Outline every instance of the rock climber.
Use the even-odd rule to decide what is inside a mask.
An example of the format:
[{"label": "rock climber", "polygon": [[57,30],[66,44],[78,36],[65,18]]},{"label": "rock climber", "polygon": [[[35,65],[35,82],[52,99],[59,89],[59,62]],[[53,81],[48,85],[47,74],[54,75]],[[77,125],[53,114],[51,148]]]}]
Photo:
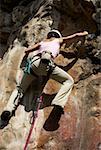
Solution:
[{"label": "rock climber", "polygon": [[[30,57],[29,60],[30,60],[28,64],[27,63],[27,68],[25,68],[24,72],[25,72],[22,78],[20,85],[15,88],[10,97],[8,102],[1,115],[0,120],[0,129],[2,129],[6,126],[7,126],[11,118],[11,117],[15,115],[15,111],[19,105],[19,102],[23,97],[30,84],[35,80],[41,76],[46,76],[47,81],[50,78],[62,84],[60,89],[52,101],[51,105],[54,107],[48,118],[43,126],[45,130],[53,131],[57,129],[58,129],[59,125],[58,123],[60,118],[63,113],[63,109],[67,101],[73,86],[74,82],[73,78],[66,72],[60,68],[54,63],[54,59],[58,56],[61,44],[65,43],[67,44],[73,42],[76,38],[79,39],[82,37],[87,35],[89,33],[85,31],[77,33],[74,34],[66,37],[62,37],[61,33],[57,30],[52,30],[47,34],[47,38],[44,40],[28,48],[27,47],[24,54],[28,56],[30,52],[32,52]],[[37,83],[40,84],[39,88],[37,92],[40,95],[42,92],[44,87],[42,83],[44,81],[40,82],[39,83],[39,79]],[[47,126],[47,122],[49,125],[52,120],[51,119],[51,115],[52,113],[55,120],[54,121],[54,125],[52,130],[50,127],[51,126]],[[33,54],[35,50],[35,55],[33,55]]]}]

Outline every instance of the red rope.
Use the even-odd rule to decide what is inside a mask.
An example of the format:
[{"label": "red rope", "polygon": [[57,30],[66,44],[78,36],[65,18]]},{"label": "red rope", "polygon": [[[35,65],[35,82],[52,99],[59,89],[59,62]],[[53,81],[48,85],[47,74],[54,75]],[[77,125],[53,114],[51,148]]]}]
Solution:
[{"label": "red rope", "polygon": [[33,117],[33,119],[29,133],[27,138],[26,141],[24,148],[24,150],[27,150],[27,147],[29,143],[32,132],[34,127],[35,121],[36,117],[37,119],[39,109],[42,102],[42,97],[41,95],[38,103],[38,106],[36,112]]}]

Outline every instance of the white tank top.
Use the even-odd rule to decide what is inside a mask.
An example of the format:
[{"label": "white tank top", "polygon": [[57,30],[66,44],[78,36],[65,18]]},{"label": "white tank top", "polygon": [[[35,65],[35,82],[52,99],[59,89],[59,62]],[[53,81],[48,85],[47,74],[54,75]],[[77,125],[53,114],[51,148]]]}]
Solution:
[{"label": "white tank top", "polygon": [[44,51],[50,51],[51,52],[53,57],[55,58],[59,53],[60,44],[59,39],[54,39],[54,40],[47,42],[49,41],[44,41],[40,42],[39,54],[40,53],[42,53]]}]

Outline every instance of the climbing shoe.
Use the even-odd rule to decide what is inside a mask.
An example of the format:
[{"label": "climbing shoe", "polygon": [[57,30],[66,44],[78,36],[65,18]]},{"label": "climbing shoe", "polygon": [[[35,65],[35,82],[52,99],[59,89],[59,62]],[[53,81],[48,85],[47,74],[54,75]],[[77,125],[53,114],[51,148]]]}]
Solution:
[{"label": "climbing shoe", "polygon": [[43,126],[43,128],[47,131],[54,131],[58,129],[59,127],[59,121],[61,117],[62,114],[64,114],[63,108],[61,106],[55,105],[50,114],[48,118],[45,122]]},{"label": "climbing shoe", "polygon": [[8,125],[9,121],[12,116],[12,113],[9,111],[3,111],[2,115],[1,113],[0,122],[0,129],[2,129]]}]

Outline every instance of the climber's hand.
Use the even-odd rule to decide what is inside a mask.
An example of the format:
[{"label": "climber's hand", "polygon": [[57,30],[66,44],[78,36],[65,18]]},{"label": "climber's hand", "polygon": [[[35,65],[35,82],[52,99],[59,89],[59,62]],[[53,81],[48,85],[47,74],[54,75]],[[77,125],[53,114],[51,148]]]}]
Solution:
[{"label": "climber's hand", "polygon": [[88,32],[86,31],[82,32],[80,32],[75,35],[79,36],[84,36],[88,35]]}]

